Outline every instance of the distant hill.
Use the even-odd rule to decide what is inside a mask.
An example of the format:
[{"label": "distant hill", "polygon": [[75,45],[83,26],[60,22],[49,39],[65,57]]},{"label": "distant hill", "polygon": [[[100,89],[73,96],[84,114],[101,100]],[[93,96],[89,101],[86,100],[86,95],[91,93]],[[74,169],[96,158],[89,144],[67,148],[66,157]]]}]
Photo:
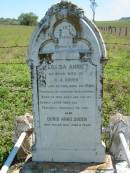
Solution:
[{"label": "distant hill", "polygon": [[126,21],[130,21],[130,17],[123,17],[119,20],[123,21],[121,20]]}]

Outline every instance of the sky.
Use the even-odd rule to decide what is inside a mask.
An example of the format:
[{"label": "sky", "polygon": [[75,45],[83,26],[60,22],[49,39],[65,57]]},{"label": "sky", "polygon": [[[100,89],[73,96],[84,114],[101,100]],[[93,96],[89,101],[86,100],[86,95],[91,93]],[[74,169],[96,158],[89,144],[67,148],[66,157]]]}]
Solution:
[{"label": "sky", "polygon": [[[32,12],[36,14],[39,18],[39,20],[44,17],[44,15],[48,8],[49,8],[54,4],[58,2],[60,2],[60,0],[0,0],[0,17],[9,18],[18,18],[18,17],[21,13],[25,13]],[[122,17],[130,17],[130,0],[96,0],[98,6],[96,9],[96,20],[116,20],[121,18]],[[91,21],[92,17],[92,14],[90,6],[90,0],[72,0],[70,1],[76,4],[81,8],[84,9],[86,15]]]}]

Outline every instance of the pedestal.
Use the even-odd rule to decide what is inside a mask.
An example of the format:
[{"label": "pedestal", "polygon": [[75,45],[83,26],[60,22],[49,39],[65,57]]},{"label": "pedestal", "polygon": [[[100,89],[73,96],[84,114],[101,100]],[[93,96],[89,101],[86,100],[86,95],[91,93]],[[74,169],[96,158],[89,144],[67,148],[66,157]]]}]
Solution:
[{"label": "pedestal", "polygon": [[26,163],[20,171],[20,173],[96,173],[100,172],[109,173],[114,173],[114,169],[112,163],[111,156],[109,155],[107,155],[105,161],[105,163],[99,164],[92,163],[88,164],[82,163],[52,163],[48,162],[44,163],[40,163],[29,161]]}]

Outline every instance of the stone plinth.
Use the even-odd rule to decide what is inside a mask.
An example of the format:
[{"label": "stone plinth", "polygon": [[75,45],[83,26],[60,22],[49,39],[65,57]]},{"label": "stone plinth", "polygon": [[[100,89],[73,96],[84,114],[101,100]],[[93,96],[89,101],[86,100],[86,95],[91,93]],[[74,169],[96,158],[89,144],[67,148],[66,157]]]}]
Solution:
[{"label": "stone plinth", "polygon": [[114,173],[114,169],[112,163],[111,156],[107,155],[105,161],[105,163],[101,164],[97,164],[93,163],[89,164],[83,163],[50,163],[46,162],[44,163],[40,163],[29,161],[24,165],[20,172],[21,173],[96,173],[100,172],[109,173]]}]

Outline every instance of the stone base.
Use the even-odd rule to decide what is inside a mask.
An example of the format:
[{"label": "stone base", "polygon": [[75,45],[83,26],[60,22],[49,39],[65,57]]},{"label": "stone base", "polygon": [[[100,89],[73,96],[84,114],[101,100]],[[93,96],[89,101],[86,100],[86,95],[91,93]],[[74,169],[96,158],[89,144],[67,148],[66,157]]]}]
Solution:
[{"label": "stone base", "polygon": [[105,145],[99,143],[98,145],[97,143],[95,150],[94,148],[88,149],[89,148],[80,150],[72,149],[64,149],[58,150],[60,149],[43,149],[37,148],[37,149],[32,151],[32,161],[35,162],[40,162],[44,163],[45,162],[49,162],[68,163],[79,163],[80,160],[80,163],[103,163],[105,160]]},{"label": "stone base", "polygon": [[71,163],[47,163],[49,162],[41,163],[29,161],[26,163],[20,171],[20,173],[100,173],[102,170],[105,173],[114,173],[114,169],[112,163],[111,156],[107,154],[105,163],[101,164],[93,164]]}]

